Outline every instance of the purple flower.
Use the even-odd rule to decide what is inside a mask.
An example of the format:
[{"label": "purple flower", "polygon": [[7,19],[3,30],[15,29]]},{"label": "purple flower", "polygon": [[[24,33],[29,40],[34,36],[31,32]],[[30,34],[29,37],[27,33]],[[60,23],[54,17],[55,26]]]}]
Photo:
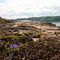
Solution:
[{"label": "purple flower", "polygon": [[15,44],[13,44],[13,47],[15,48],[19,47]]},{"label": "purple flower", "polygon": [[10,48],[13,48],[13,46],[14,45],[10,44]]},{"label": "purple flower", "polygon": [[17,48],[18,47],[17,44],[10,44],[10,48]]}]

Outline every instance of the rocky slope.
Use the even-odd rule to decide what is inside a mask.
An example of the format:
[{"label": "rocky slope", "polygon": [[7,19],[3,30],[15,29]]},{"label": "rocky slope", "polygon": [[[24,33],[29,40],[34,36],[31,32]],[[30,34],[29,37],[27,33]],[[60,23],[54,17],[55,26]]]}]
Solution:
[{"label": "rocky slope", "polygon": [[22,21],[14,21],[16,20],[10,21],[12,20],[8,21],[7,22],[7,19],[5,23],[0,23],[0,60],[59,60],[60,58],[60,28],[53,24],[44,22],[41,22],[37,21],[39,22],[35,21],[37,22]]}]

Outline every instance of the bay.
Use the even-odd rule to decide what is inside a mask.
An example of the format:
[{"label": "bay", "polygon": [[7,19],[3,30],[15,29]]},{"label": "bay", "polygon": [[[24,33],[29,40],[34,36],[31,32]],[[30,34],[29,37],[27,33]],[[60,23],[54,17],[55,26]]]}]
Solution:
[{"label": "bay", "polygon": [[60,27],[60,22],[52,22],[54,25],[55,23],[55,25]]}]

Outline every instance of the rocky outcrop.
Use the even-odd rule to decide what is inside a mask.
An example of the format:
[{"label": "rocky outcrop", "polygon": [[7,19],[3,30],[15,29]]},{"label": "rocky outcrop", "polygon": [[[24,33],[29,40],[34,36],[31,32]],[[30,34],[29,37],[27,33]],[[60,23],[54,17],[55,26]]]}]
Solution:
[{"label": "rocky outcrop", "polygon": [[60,28],[53,24],[44,22],[43,23],[41,22],[35,22],[21,21],[9,21],[11,22],[1,23],[0,26],[0,60],[10,60],[8,59],[13,60],[53,60],[54,58],[54,60],[58,59],[59,60],[60,58],[60,53],[59,55],[60,51]]}]

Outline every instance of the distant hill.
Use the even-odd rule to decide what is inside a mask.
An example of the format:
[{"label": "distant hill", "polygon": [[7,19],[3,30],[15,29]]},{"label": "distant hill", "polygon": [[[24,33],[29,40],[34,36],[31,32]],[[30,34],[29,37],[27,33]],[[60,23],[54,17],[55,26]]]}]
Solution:
[{"label": "distant hill", "polygon": [[36,21],[40,21],[45,22],[43,21],[48,22],[60,22],[60,16],[47,16],[45,17],[37,17],[25,18],[19,18],[16,20],[27,20]]}]

